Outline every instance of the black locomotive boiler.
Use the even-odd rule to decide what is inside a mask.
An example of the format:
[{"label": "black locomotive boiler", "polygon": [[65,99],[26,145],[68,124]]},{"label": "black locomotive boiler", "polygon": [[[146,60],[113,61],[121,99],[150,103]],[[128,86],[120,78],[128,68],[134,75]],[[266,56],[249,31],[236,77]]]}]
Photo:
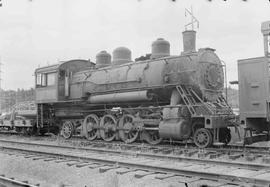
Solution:
[{"label": "black locomotive boiler", "polygon": [[183,33],[183,43],[184,51],[179,55],[170,55],[170,43],[160,37],[152,43],[152,52],[150,58],[133,62],[131,58],[131,51],[123,46],[113,50],[113,57],[105,51],[101,51],[96,57],[96,63],[85,60],[72,60],[49,66],[39,68],[35,71],[36,83],[36,99],[37,109],[36,126],[40,134],[50,131],[59,131],[66,139],[75,134],[79,134],[90,140],[100,138],[107,142],[119,139],[127,143],[131,143],[137,140],[144,140],[151,144],[159,144],[163,139],[184,141],[191,140],[199,147],[205,147],[219,143],[227,144],[230,140],[229,119],[235,117],[223,96],[224,82],[223,66],[214,49],[208,48],[203,48],[196,51],[196,31],[186,29]]}]

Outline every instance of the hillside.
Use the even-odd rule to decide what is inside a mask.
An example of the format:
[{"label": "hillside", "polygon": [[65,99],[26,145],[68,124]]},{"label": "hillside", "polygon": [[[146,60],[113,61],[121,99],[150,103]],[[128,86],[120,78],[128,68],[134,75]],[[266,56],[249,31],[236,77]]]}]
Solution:
[{"label": "hillside", "polygon": [[16,90],[18,91],[10,90],[2,90],[1,93],[0,102],[2,111],[0,111],[0,113],[7,111],[14,105],[17,103],[23,102],[26,101],[33,101],[34,99],[34,95],[35,93],[33,88],[27,90],[21,89]]}]

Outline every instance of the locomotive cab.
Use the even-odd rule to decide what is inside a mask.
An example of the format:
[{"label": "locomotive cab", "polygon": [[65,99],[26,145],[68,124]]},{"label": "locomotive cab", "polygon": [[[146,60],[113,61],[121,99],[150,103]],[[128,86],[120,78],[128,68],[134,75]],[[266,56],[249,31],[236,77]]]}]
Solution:
[{"label": "locomotive cab", "polygon": [[[66,117],[70,115],[72,117],[71,113],[67,113],[63,112],[63,108],[66,108],[65,104],[60,104],[64,101],[71,101],[74,99],[71,97],[70,90],[75,86],[71,84],[72,77],[74,73],[87,69],[95,67],[93,63],[87,60],[69,60],[71,61],[62,62],[58,64],[53,65],[39,68],[35,71],[35,85],[36,91],[35,98],[37,106],[37,116],[36,123],[39,133],[43,134],[49,131],[57,133],[62,123],[59,124],[58,117],[62,115]],[[78,90],[79,91],[75,93],[79,93],[81,95],[82,90]],[[75,111],[73,115],[78,115]]]},{"label": "locomotive cab", "polygon": [[56,102],[57,100],[57,80],[56,82],[57,74],[57,65],[51,65],[53,66],[48,66],[44,68],[40,68],[36,70],[35,74],[36,78],[35,80],[36,84],[36,101],[37,103],[42,102]]},{"label": "locomotive cab", "polygon": [[36,102],[39,103],[54,103],[56,102],[70,99],[70,90],[73,85],[70,85],[71,79],[74,73],[94,67],[94,65],[92,62],[85,60],[69,60],[71,61],[62,62],[62,63],[49,66],[41,68],[38,68],[35,73],[36,85]]}]

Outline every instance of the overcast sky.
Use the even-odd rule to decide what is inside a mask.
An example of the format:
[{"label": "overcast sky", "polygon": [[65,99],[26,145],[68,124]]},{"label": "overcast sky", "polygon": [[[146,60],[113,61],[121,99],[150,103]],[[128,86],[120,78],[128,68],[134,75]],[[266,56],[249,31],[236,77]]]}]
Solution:
[{"label": "overcast sky", "polygon": [[76,58],[90,59],[94,61],[97,53],[102,50],[106,50],[111,53],[117,46],[125,46],[132,50],[132,59],[151,52],[151,42],[161,36],[171,43],[171,54],[175,55],[180,54],[183,48],[182,41],[182,32],[188,20],[185,16],[184,9],[193,6],[194,13],[200,22],[200,26],[197,30],[197,48],[208,47],[215,48],[219,57],[227,63],[228,81],[237,80],[237,60],[244,58],[263,56],[263,41],[260,29],[261,22],[270,20],[270,2],[266,0],[249,0],[245,3],[241,0],[211,0],[177,0],[173,2],[169,0],[31,0],[2,0],[2,7],[0,7],[0,55],[3,63],[2,70],[2,87],[6,89],[29,88],[34,86],[34,71],[36,67],[56,63],[60,60],[66,60]]}]

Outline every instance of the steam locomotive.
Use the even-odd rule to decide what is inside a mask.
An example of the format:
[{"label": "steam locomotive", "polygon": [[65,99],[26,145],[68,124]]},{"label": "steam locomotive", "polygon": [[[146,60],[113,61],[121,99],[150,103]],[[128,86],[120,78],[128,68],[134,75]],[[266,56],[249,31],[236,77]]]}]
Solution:
[{"label": "steam locomotive", "polygon": [[57,64],[36,69],[35,73],[37,113],[35,117],[34,125],[28,125],[27,128],[35,129],[41,134],[48,132],[60,132],[65,138],[69,138],[73,135],[80,135],[90,140],[100,138],[106,141],[121,140],[127,143],[131,143],[137,140],[145,141],[151,144],[157,144],[164,140],[193,141],[198,147],[203,148],[215,144],[227,144],[231,138],[229,127],[230,119],[235,117],[223,96],[224,82],[224,72],[222,63],[213,48],[203,48],[196,51],[196,31],[187,30],[183,32],[183,45],[184,49],[181,55],[170,55],[170,42],[160,38],[153,42],[151,55],[134,62],[131,59],[131,51],[125,47],[116,48],[113,52],[112,59],[110,54],[105,51],[98,53],[96,57],[96,63],[80,59],[67,61]]}]

